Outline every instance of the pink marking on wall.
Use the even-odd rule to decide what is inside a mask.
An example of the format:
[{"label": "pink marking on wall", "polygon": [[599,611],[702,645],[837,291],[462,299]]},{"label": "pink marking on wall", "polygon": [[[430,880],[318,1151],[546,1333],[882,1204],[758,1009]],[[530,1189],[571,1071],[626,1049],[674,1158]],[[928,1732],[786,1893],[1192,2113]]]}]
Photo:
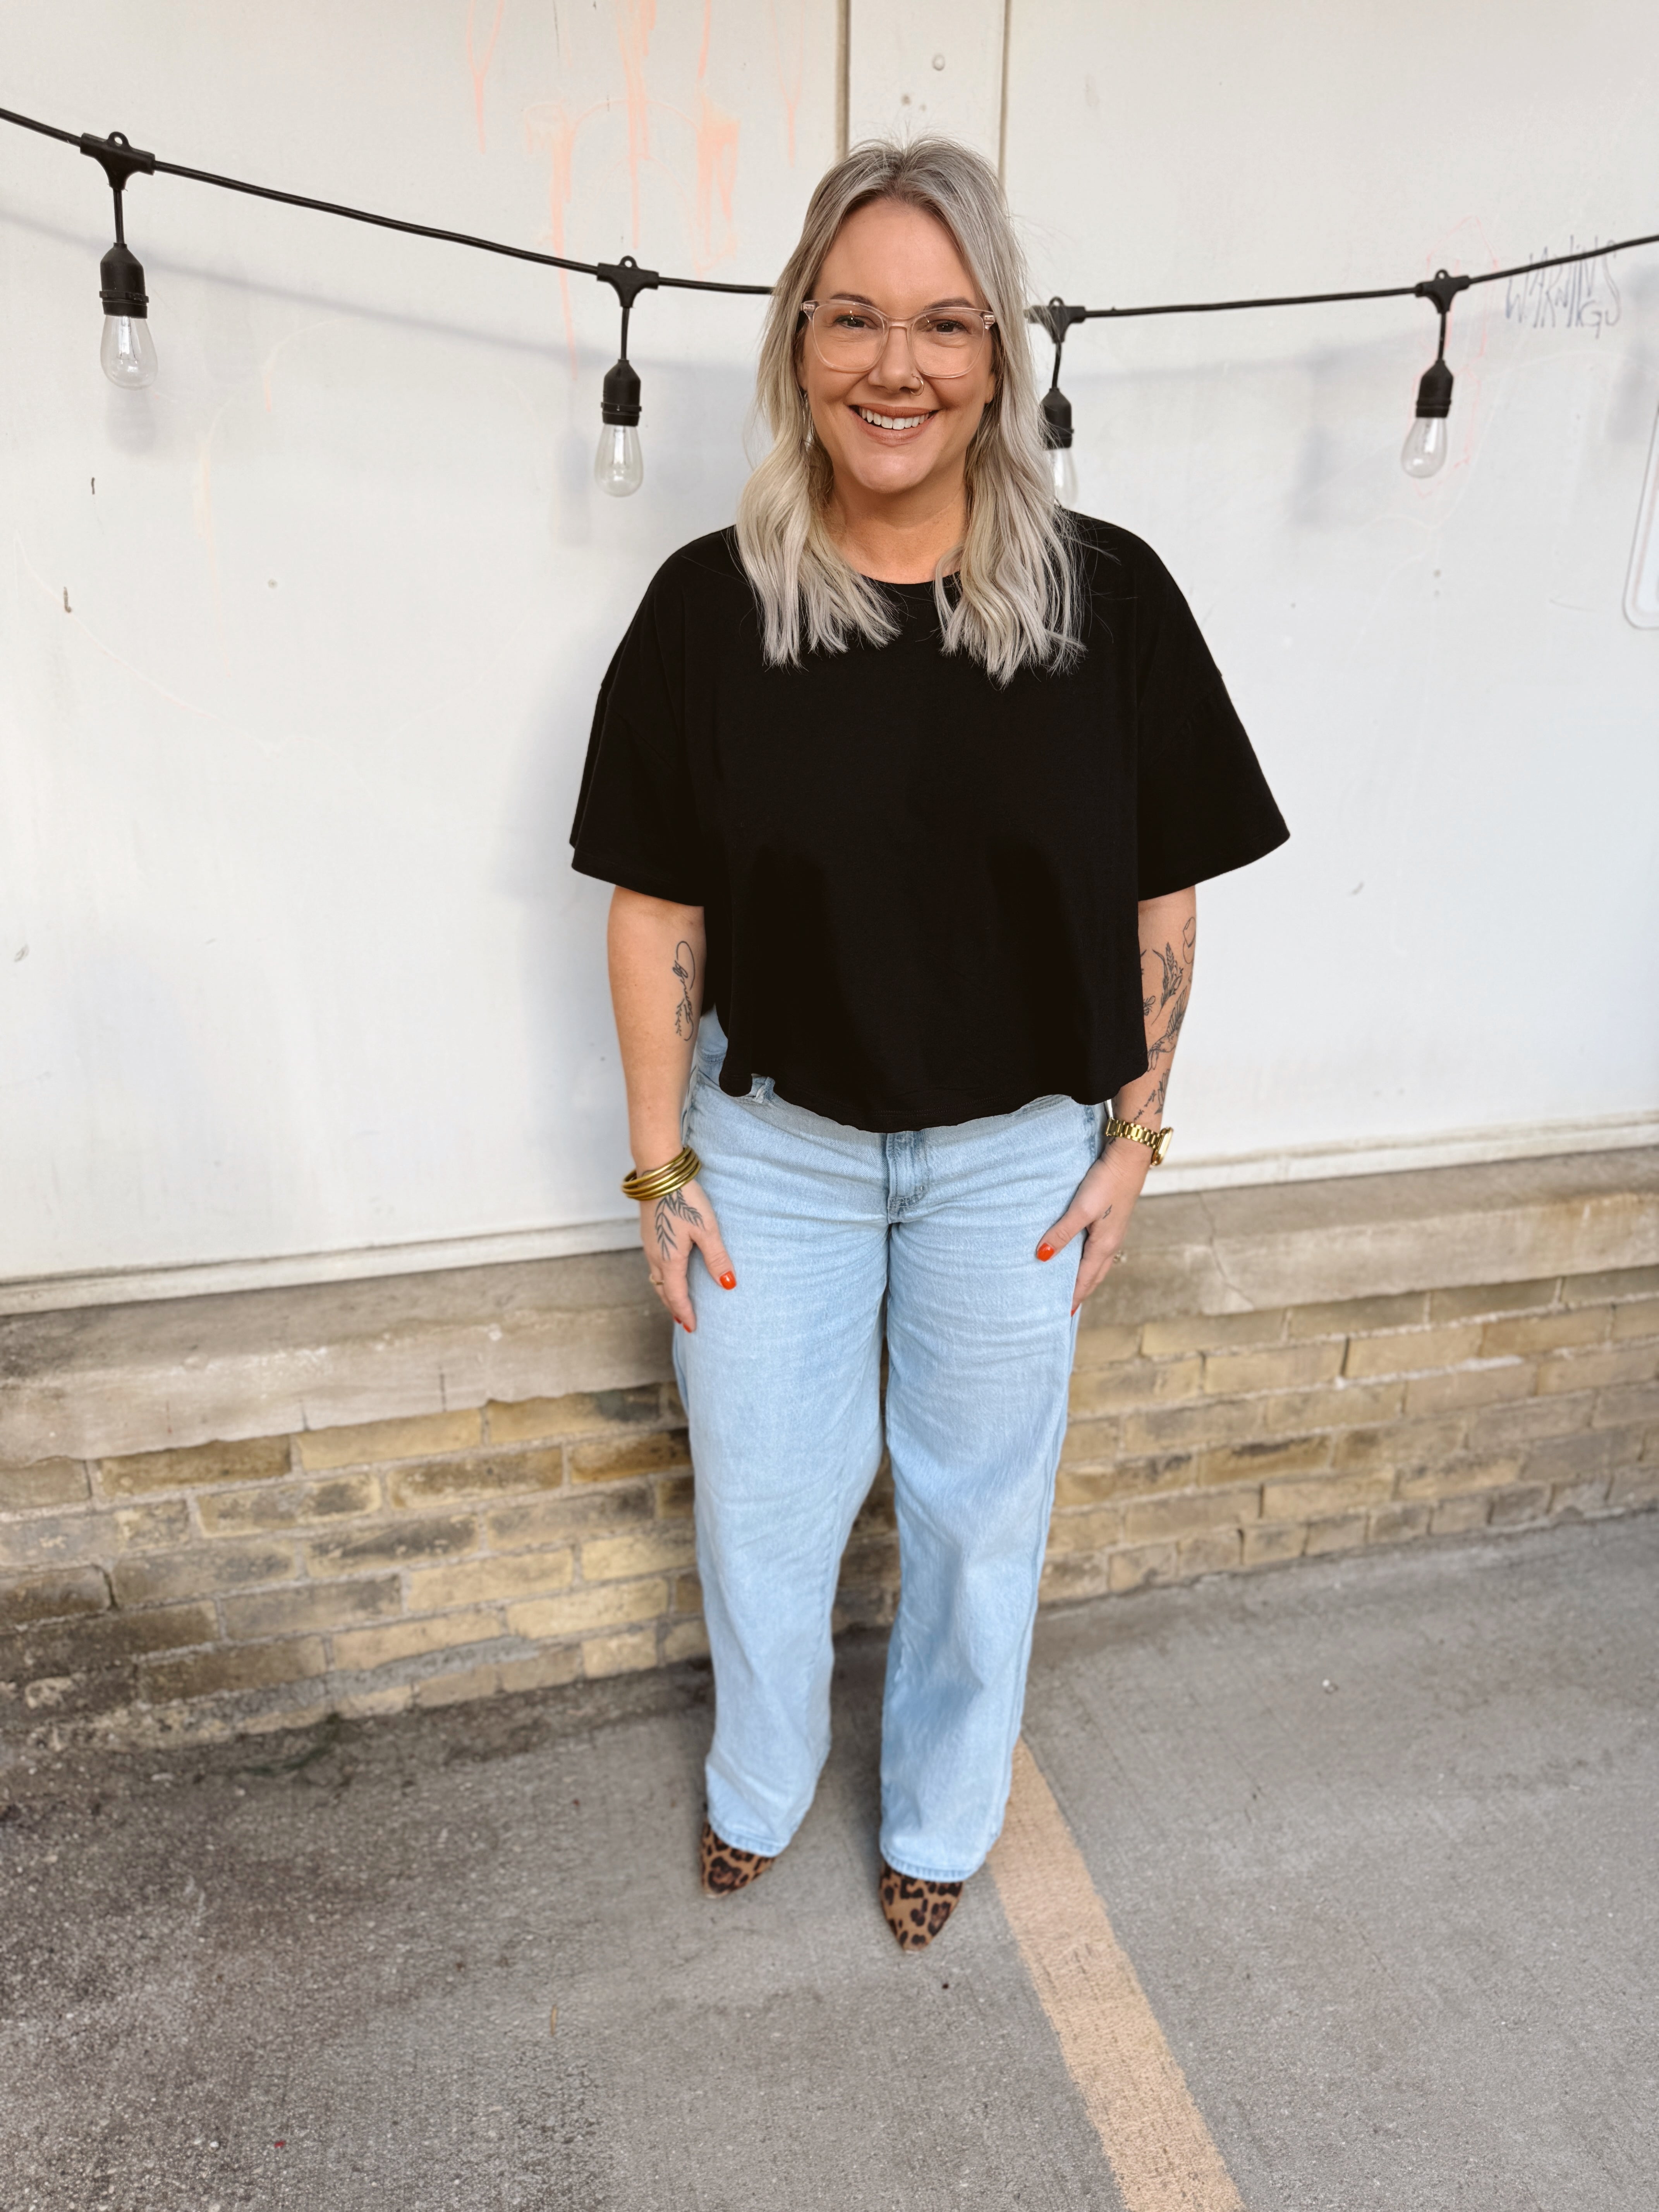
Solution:
[{"label": "pink marking on wall", "polygon": [[[550,156],[549,195],[550,250],[558,255],[567,253],[565,216],[573,191],[572,169],[575,140],[583,122],[599,109],[593,106],[573,119],[562,101],[540,103],[526,111],[524,121],[530,149],[544,149]],[[568,271],[559,271],[560,295],[572,381],[578,378],[579,366]]]},{"label": "pink marking on wall", "polygon": [[[805,0],[768,0],[768,13],[775,70],[786,115],[787,161],[793,167],[796,149],[796,116],[802,89],[805,36]],[[792,17],[792,35],[787,36],[780,21],[781,8]]]},{"label": "pink marking on wall", "polygon": [[[733,195],[740,125],[738,118],[718,109],[699,85],[696,138],[697,165],[696,198],[696,263],[698,273],[733,251],[735,241],[732,226]],[[718,191],[726,234],[717,246],[713,237],[713,197]]]},{"label": "pink marking on wall", "polygon": [[630,182],[631,243],[636,250],[641,243],[640,204],[640,167],[649,156],[649,98],[645,88],[644,67],[655,17],[655,0],[615,0],[617,32],[623,68],[628,129],[628,156]]},{"label": "pink marking on wall", "polygon": [[472,83],[476,124],[480,152],[486,150],[483,111],[484,87],[501,24],[506,0],[495,0],[493,20],[481,60],[477,55],[474,33],[477,0],[468,0],[465,39],[467,61]]}]

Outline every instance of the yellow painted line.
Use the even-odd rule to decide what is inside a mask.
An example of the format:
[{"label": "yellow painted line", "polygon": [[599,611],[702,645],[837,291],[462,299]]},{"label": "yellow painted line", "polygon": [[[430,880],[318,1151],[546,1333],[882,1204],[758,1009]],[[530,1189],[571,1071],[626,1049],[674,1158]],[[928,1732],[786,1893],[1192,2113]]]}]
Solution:
[{"label": "yellow painted line", "polygon": [[1243,2203],[1097,1892],[1071,1832],[1037,1765],[1022,1739],[1016,1747],[1012,1791],[1002,1835],[989,1860],[1006,1913],[1028,1971],[1111,2166],[1127,2212],[1243,2212]]}]

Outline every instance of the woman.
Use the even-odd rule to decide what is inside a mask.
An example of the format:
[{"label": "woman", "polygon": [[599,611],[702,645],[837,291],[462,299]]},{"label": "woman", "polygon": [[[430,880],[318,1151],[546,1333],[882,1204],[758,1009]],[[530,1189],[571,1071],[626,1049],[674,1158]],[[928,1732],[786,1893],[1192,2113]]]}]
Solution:
[{"label": "woman", "polygon": [[1257,859],[1288,835],[1185,601],[1153,552],[1127,532],[1055,508],[1024,319],[1025,273],[994,172],[972,151],[933,138],[858,147],[820,182],[773,301],[762,346],[758,394],[775,441],[741,495],[737,526],[682,548],[655,576],[602,686],[573,836],[576,868],[613,884],[609,962],[649,1276],[671,1315],[695,1466],[697,1553],[717,1690],[702,1870],[712,1894],[746,1887],[785,1849],[808,1808],[828,1747],[831,1610],[839,1559],[886,1440],[896,1492],[903,1583],[886,1662],[879,1901],[902,1948],[928,1944],[997,1837],[1008,1794],[1079,1307],[1115,1261],[1161,1135],[1171,1063],[1192,981],[1196,881]]}]

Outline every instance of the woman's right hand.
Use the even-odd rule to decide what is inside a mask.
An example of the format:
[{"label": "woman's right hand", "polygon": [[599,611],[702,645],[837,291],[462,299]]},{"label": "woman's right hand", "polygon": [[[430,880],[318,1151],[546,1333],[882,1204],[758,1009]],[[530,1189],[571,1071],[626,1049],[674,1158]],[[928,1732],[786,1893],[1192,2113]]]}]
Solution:
[{"label": "woman's right hand", "polygon": [[641,1203],[641,1231],[650,1279],[656,1294],[678,1324],[693,1333],[696,1325],[687,1281],[693,1250],[699,1252],[711,1275],[724,1291],[736,1290],[738,1279],[722,1241],[714,1210],[695,1179],[664,1198]]}]

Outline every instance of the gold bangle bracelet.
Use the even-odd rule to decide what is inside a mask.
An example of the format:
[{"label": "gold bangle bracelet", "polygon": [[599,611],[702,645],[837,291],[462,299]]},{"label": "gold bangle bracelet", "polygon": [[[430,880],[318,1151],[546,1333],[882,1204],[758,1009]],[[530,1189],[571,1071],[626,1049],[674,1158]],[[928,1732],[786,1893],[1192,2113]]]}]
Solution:
[{"label": "gold bangle bracelet", "polygon": [[625,1196],[641,1202],[650,1202],[672,1194],[696,1178],[700,1172],[702,1163],[693,1150],[687,1146],[667,1164],[648,1171],[632,1171],[622,1180],[620,1188]]}]

